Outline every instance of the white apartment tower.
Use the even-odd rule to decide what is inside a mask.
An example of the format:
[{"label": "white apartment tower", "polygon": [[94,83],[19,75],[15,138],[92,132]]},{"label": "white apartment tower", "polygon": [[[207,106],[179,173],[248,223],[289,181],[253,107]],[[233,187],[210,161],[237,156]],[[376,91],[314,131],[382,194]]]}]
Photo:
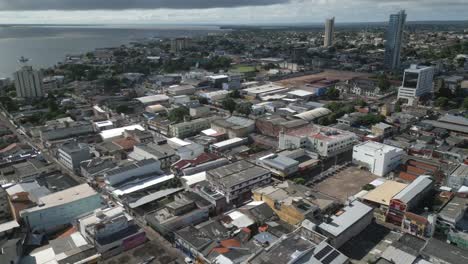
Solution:
[{"label": "white apartment tower", "polygon": [[402,99],[406,100],[408,105],[412,105],[422,96],[429,94],[433,92],[433,82],[434,70],[432,67],[412,65],[411,64],[410,68],[405,70],[404,75],[402,86],[399,89],[398,95],[398,99]]},{"label": "white apartment tower", "polygon": [[22,68],[14,73],[15,85],[16,89],[17,97],[24,98],[29,98],[42,97],[44,96],[44,92],[42,78],[43,80],[43,75],[41,71],[37,71],[32,68],[32,66],[24,65]]},{"label": "white apartment tower", "polygon": [[326,48],[331,47],[333,44],[334,39],[335,17],[330,18],[326,19],[325,24],[324,47]]}]

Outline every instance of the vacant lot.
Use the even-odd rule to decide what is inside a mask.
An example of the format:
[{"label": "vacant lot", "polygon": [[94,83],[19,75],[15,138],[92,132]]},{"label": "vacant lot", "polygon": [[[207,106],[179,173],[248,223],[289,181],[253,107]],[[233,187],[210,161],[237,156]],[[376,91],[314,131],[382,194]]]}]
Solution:
[{"label": "vacant lot", "polygon": [[369,183],[378,178],[378,177],[365,170],[362,170],[354,166],[350,166],[338,172],[314,186],[313,189],[321,193],[334,197],[340,201],[345,202],[348,197],[352,196],[361,191],[363,186]]}]

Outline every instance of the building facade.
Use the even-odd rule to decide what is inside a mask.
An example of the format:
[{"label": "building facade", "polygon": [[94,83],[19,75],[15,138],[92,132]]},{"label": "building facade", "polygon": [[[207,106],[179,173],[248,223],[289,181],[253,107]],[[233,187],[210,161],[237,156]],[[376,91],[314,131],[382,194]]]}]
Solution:
[{"label": "building facade", "polygon": [[385,52],[384,63],[387,69],[392,70],[397,70],[400,66],[400,61],[401,49],[403,37],[403,32],[407,16],[404,10],[403,10],[398,13],[390,15],[389,23],[386,35],[387,40],[385,46]]},{"label": "building facade", "polygon": [[40,198],[37,206],[20,211],[20,215],[30,230],[37,231],[51,232],[59,229],[71,223],[80,216],[101,207],[101,196],[96,192],[87,184],[83,184],[65,190],[47,195]]},{"label": "building facade", "polygon": [[399,89],[398,94],[398,99],[406,100],[408,105],[412,105],[421,97],[433,93],[433,83],[434,69],[431,67],[421,66],[415,65],[411,65],[410,69],[406,69],[404,73],[404,77],[402,85]]},{"label": "building facade", "polygon": [[353,162],[368,168],[370,172],[378,176],[383,177],[402,163],[402,159],[405,152],[401,149],[384,144],[371,141],[369,141],[364,143],[354,146],[353,151]]},{"label": "building facade", "polygon": [[14,73],[15,85],[16,89],[17,97],[26,98],[44,97],[43,79],[43,75],[41,71],[37,71],[32,68],[32,66],[23,66],[21,69]]},{"label": "building facade", "polygon": [[333,44],[334,39],[335,17],[331,17],[333,18],[326,19],[325,24],[324,44],[324,47],[327,48],[332,46]]},{"label": "building facade", "polygon": [[76,171],[74,172],[80,171],[80,165],[82,161],[90,160],[91,156],[89,146],[86,144],[74,142],[69,142],[64,144],[59,148],[58,153],[58,159],[63,165],[71,170]]}]

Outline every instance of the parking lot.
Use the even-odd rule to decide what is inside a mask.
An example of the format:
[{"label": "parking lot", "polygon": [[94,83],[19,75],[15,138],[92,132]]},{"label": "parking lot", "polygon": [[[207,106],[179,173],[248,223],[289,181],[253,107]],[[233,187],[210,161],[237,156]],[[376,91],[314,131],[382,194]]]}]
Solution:
[{"label": "parking lot", "polygon": [[361,191],[363,186],[369,183],[378,178],[378,177],[372,174],[368,171],[360,169],[356,166],[351,165],[346,167],[341,168],[334,173],[330,174],[327,178],[316,184],[312,186],[315,191],[331,196],[345,203],[348,197],[352,196]]}]

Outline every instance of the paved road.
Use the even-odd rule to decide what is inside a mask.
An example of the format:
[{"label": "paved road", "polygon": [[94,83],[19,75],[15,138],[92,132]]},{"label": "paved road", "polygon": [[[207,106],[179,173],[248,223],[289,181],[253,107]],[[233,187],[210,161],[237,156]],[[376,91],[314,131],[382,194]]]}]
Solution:
[{"label": "paved road", "polygon": [[28,144],[36,149],[41,151],[42,156],[48,163],[57,165],[58,168],[65,174],[69,176],[75,180],[80,183],[84,183],[85,179],[76,175],[73,171],[62,165],[55,157],[50,154],[48,149],[44,148],[39,144],[37,144],[28,136],[24,134],[19,132],[18,130],[2,112],[0,115],[0,122],[4,125],[8,127],[16,136],[21,143]]}]

